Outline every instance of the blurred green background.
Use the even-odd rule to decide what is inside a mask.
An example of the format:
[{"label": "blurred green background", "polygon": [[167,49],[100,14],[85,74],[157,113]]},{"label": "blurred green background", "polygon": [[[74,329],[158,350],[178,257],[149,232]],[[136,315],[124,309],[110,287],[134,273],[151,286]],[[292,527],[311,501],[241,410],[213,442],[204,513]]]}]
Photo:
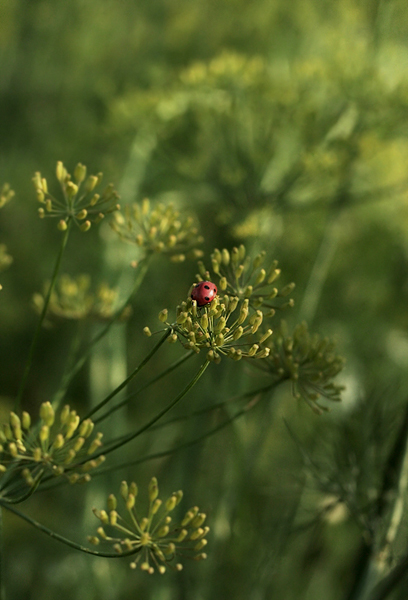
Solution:
[{"label": "blurred green background", "polygon": [[[155,474],[165,494],[182,487],[186,505],[200,504],[212,525],[207,562],[185,565],[184,572],[152,577],[130,570],[127,561],[108,561],[77,554],[6,514],[7,584],[10,598],[33,600],[46,597],[117,600],[133,597],[160,600],[267,599],[347,599],[355,578],[362,537],[358,521],[341,503],[337,512],[321,510],[331,499],[329,491],[304,466],[304,455],[314,456],[322,477],[343,480],[367,497],[376,486],[405,398],[408,358],[408,12],[405,0],[206,0],[69,0],[3,0],[0,4],[0,184],[9,181],[17,197],[1,211],[0,238],[15,261],[1,276],[0,323],[1,411],[11,409],[37,319],[31,300],[50,276],[60,236],[53,221],[39,221],[31,177],[39,169],[52,185],[56,160],[62,160],[71,171],[79,160],[117,185],[123,205],[146,197],[174,202],[183,211],[195,212],[200,222],[206,252],[243,243],[255,253],[263,248],[280,263],[283,283],[296,282],[295,309],[284,315],[290,326],[306,319],[311,330],[335,338],[348,363],[341,380],[347,387],[342,404],[318,418],[285,387],[221,433],[188,450],[98,479],[86,489],[65,488],[35,496],[26,510],[51,527],[81,542],[97,528],[90,507],[102,504],[124,477],[146,484]],[[172,308],[185,296],[197,270],[195,263],[170,264],[158,257],[145,280],[127,328],[118,324],[72,385],[67,400],[80,410],[99,398],[127,371],[122,358],[127,351],[129,368],[144,356],[152,343],[140,333],[145,324],[156,329],[159,309]],[[93,280],[126,285],[133,249],[126,255],[105,223],[85,235],[73,231],[62,269],[69,274],[90,273]],[[33,411],[57,389],[75,323],[61,323],[43,332],[28,386],[24,407]],[[193,410],[257,385],[255,374],[241,364],[222,364],[211,368],[182,406]],[[151,434],[125,451],[129,460],[189,440],[217,424],[220,415],[209,415]],[[112,428],[139,424],[172,397],[194,369],[190,364],[138,400],[123,417],[115,417]],[[170,347],[147,367],[146,380],[181,352]],[[404,517],[397,539],[396,554],[406,547],[407,529]],[[83,327],[85,336],[96,329],[92,324]]]}]

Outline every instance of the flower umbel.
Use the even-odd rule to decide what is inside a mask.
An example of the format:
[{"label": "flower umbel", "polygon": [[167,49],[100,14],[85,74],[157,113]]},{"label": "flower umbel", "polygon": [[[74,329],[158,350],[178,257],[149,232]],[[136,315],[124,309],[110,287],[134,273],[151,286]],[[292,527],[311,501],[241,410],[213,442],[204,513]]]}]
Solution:
[{"label": "flower umbel", "polygon": [[286,323],[282,321],[279,329],[269,343],[271,351],[267,361],[263,361],[261,367],[276,377],[282,379],[290,379],[292,383],[292,391],[295,398],[303,398],[312,409],[319,414],[327,408],[318,403],[319,398],[324,398],[334,401],[341,401],[340,395],[345,386],[333,383],[333,379],[344,367],[344,359],[335,353],[335,344],[327,338],[321,338],[318,334],[310,335],[306,322],[295,327],[291,336],[287,332]]},{"label": "flower umbel", "polygon": [[[115,310],[115,305],[118,295],[117,291],[110,288],[106,283],[102,283],[94,293],[90,292],[91,282],[90,277],[86,274],[82,274],[72,279],[69,275],[65,274],[60,277],[55,289],[52,292],[48,308],[47,316],[51,317],[71,319],[83,319],[88,318],[98,320],[105,320],[110,319],[114,316]],[[35,306],[41,312],[47,291],[45,288],[44,295],[36,293],[33,298]],[[122,314],[122,318],[128,315],[129,311],[124,310]]]},{"label": "flower umbel", "polygon": [[231,251],[225,249],[215,249],[211,255],[212,269],[212,274],[206,268],[203,262],[199,261],[199,273],[197,277],[199,281],[211,279],[213,273],[217,280],[217,285],[219,290],[242,299],[248,299],[251,306],[255,308],[263,307],[270,310],[265,316],[273,316],[276,309],[283,309],[294,305],[293,299],[285,300],[282,304],[280,300],[290,295],[296,284],[290,283],[279,290],[273,285],[280,275],[281,271],[277,268],[278,264],[276,260],[266,269],[262,267],[266,257],[266,252],[262,251],[253,259],[246,255],[246,248],[242,243],[238,248],[234,247]]},{"label": "flower umbel", "polygon": [[184,217],[170,204],[165,205],[161,203],[152,206],[148,199],[144,199],[140,204],[136,203],[130,206],[126,206],[124,214],[116,213],[111,223],[113,230],[125,241],[135,244],[144,250],[145,254],[160,253],[169,255],[172,261],[177,262],[184,261],[186,257],[195,258],[202,256],[202,252],[194,247],[202,242],[203,238],[198,233],[198,229],[192,217],[188,216]]},{"label": "flower umbel", "polygon": [[33,181],[37,196],[37,200],[44,206],[39,209],[40,218],[54,217],[59,219],[58,228],[63,231],[67,229],[68,223],[72,218],[82,232],[88,231],[92,223],[98,223],[108,214],[120,209],[118,202],[119,196],[112,183],[108,185],[102,193],[96,193],[95,189],[99,186],[102,180],[102,173],[86,176],[87,168],[79,162],[76,167],[72,178],[63,164],[59,161],[56,168],[56,175],[62,191],[62,199],[52,196],[48,190],[47,180],[41,176],[41,172],[36,172]]},{"label": "flower umbel", "polygon": [[[203,527],[207,515],[199,512],[199,507],[194,507],[187,512],[182,520],[174,522],[170,514],[181,501],[183,494],[181,490],[172,494],[164,503],[158,497],[158,486],[157,479],[153,476],[148,487],[148,508],[146,517],[140,517],[140,512],[136,510],[136,499],[138,495],[138,486],[133,482],[129,484],[124,480],[121,485],[120,494],[122,503],[127,508],[124,518],[120,513],[116,497],[112,494],[108,497],[107,510],[92,509],[95,515],[103,524],[97,530],[98,536],[89,536],[88,540],[94,544],[98,544],[102,541],[111,543],[118,553],[134,549],[136,557],[130,566],[135,569],[139,564],[141,569],[151,574],[157,569],[161,574],[165,573],[167,567],[177,570],[182,570],[182,564],[175,561],[178,556],[199,560],[204,559],[208,556],[202,552],[207,543],[206,537],[210,527]],[[109,536],[110,529],[114,532]]]},{"label": "flower umbel", "polygon": [[50,402],[44,402],[40,408],[40,420],[32,426],[30,414],[23,412],[21,418],[14,412],[10,413],[9,422],[3,424],[0,434],[0,495],[6,501],[13,498],[19,485],[23,480],[30,487],[37,485],[43,476],[48,473],[56,476],[65,475],[71,483],[90,481],[89,471],[97,467],[106,459],[102,456],[93,459],[92,455],[101,447],[102,433],[97,433],[90,439],[95,425],[89,418],[81,422],[75,410],[66,405],[61,411],[57,419]]},{"label": "flower umbel", "polygon": [[171,324],[167,322],[167,310],[161,311],[158,318],[172,329],[169,341],[180,341],[186,349],[193,350],[198,353],[203,349],[207,350],[207,359],[219,363],[222,356],[227,356],[235,360],[243,358],[266,358],[271,350],[263,345],[266,340],[272,333],[271,328],[261,334],[258,330],[264,318],[264,313],[259,309],[254,311],[249,305],[249,300],[226,295],[221,298],[216,296],[211,303],[199,308],[196,301],[190,298],[178,306],[176,321]]}]

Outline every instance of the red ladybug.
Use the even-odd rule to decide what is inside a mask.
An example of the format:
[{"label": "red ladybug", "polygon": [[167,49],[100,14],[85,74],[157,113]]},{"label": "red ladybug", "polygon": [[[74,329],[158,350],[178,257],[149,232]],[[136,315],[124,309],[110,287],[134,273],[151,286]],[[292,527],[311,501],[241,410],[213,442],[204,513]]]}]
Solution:
[{"label": "red ladybug", "polygon": [[210,303],[214,299],[217,294],[217,286],[213,283],[209,281],[203,281],[195,285],[191,293],[191,298],[197,302],[197,306],[201,307],[206,305]]}]

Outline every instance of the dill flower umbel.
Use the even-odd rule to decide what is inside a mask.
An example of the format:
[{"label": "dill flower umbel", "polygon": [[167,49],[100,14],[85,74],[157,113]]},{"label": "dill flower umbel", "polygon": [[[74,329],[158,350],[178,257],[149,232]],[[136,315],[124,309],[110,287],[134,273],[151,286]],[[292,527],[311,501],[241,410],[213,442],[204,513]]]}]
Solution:
[{"label": "dill flower umbel", "polygon": [[[72,279],[69,275],[65,274],[61,276],[51,294],[47,312],[47,317],[52,317],[70,319],[83,319],[87,318],[97,320],[102,320],[111,319],[115,313],[115,306],[118,296],[117,290],[111,288],[105,283],[100,284],[95,293],[90,292],[91,284],[91,280],[88,274],[81,274]],[[43,295],[38,293],[34,295],[33,299],[36,309],[41,312],[48,289],[47,285]],[[130,311],[126,310],[122,312],[122,318],[127,317]]]},{"label": "dill flower umbel", "polygon": [[140,203],[125,207],[124,213],[115,213],[111,226],[121,239],[127,242],[134,243],[144,251],[146,255],[156,253],[162,253],[168,255],[173,262],[180,262],[187,258],[199,258],[203,253],[195,247],[203,242],[203,238],[199,235],[197,226],[193,218],[189,216],[184,216],[171,204],[159,203],[153,206],[147,198]]},{"label": "dill flower umbel", "polygon": [[259,366],[276,378],[290,380],[292,385],[292,392],[295,398],[303,398],[315,413],[319,414],[328,408],[319,404],[319,398],[325,398],[332,401],[341,401],[340,395],[345,386],[334,383],[333,380],[343,368],[345,363],[344,359],[335,353],[335,343],[327,338],[322,338],[317,334],[311,335],[308,330],[307,324],[303,322],[295,327],[292,336],[288,334],[286,324],[283,320],[279,328],[268,343],[270,350],[269,358]]},{"label": "dill flower umbel", "polygon": [[36,190],[37,200],[44,206],[39,209],[40,218],[53,217],[59,219],[58,228],[63,231],[67,229],[69,220],[73,220],[82,232],[88,231],[93,223],[99,223],[106,215],[120,209],[118,202],[119,196],[113,185],[109,184],[100,194],[94,191],[100,185],[103,177],[102,173],[86,176],[88,168],[80,163],[75,167],[73,178],[60,160],[56,168],[56,175],[61,187],[62,199],[49,194],[47,180],[41,176],[41,172],[36,172],[33,178],[34,186]]},{"label": "dill flower umbel", "polygon": [[138,486],[133,482],[129,484],[124,480],[120,488],[121,504],[126,510],[123,517],[116,497],[112,494],[108,497],[107,510],[92,509],[95,515],[103,524],[97,530],[97,536],[89,536],[87,540],[96,545],[102,542],[113,544],[114,549],[119,553],[134,550],[136,557],[130,565],[132,569],[139,565],[141,569],[151,574],[157,569],[163,575],[166,571],[166,567],[176,570],[182,570],[182,564],[176,561],[179,556],[196,560],[202,560],[208,556],[202,552],[207,543],[205,537],[209,531],[209,527],[203,525],[207,516],[196,506],[187,511],[182,519],[174,522],[170,514],[181,501],[183,494],[181,490],[174,493],[163,503],[158,497],[159,493],[157,479],[153,476],[148,487],[148,507],[146,516],[142,517],[139,507],[136,511],[136,502],[138,495]]},{"label": "dill flower umbel", "polygon": [[236,360],[244,358],[266,358],[271,350],[263,345],[266,340],[272,333],[272,328],[261,334],[259,328],[264,319],[264,313],[259,309],[255,310],[250,307],[248,299],[242,299],[232,296],[215,297],[210,303],[202,307],[198,307],[196,301],[190,298],[177,307],[176,321],[172,323],[167,322],[168,310],[163,310],[159,315],[159,319],[170,327],[172,332],[169,338],[170,342],[179,340],[186,349],[192,350],[198,353],[203,349],[207,351],[207,360],[219,363],[223,355]]},{"label": "dill flower umbel", "polygon": [[238,247],[233,247],[231,251],[227,249],[215,249],[211,256],[211,271],[207,270],[203,262],[199,261],[199,273],[197,277],[199,281],[210,279],[215,279],[219,290],[240,299],[248,299],[250,305],[256,309],[262,307],[269,310],[265,316],[274,316],[276,309],[292,307],[294,303],[293,299],[286,300],[296,286],[293,282],[279,289],[274,285],[281,272],[277,267],[278,263],[275,259],[268,268],[263,267],[267,252],[263,251],[253,258],[246,255],[246,247],[242,244]]},{"label": "dill flower umbel", "polygon": [[40,408],[40,420],[32,425],[29,413],[23,412],[21,418],[14,412],[10,413],[9,421],[4,423],[0,431],[0,496],[5,500],[15,501],[15,495],[19,496],[20,483],[25,482],[30,488],[37,485],[45,474],[67,477],[70,483],[90,481],[89,471],[97,467],[105,460],[103,456],[93,459],[92,455],[101,447],[102,433],[97,433],[92,437],[94,425],[90,418],[81,422],[76,412],[67,405],[62,409],[57,418],[50,402],[44,402]]}]

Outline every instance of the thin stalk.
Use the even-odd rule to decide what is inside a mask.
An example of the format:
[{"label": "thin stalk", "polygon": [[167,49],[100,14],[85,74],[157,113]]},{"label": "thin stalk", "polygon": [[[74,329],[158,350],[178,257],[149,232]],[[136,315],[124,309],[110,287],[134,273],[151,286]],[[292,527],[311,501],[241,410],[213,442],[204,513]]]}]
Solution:
[{"label": "thin stalk", "polygon": [[50,537],[59,541],[70,547],[85,553],[100,557],[109,558],[120,558],[133,555],[139,552],[141,548],[134,549],[120,554],[116,552],[114,553],[102,553],[95,550],[92,550],[73,541],[51,530],[45,526],[11,506],[0,503],[0,507],[2,506],[28,523],[41,531]]},{"label": "thin stalk", "polygon": [[127,404],[133,399],[140,393],[161,379],[174,370],[188,359],[192,357],[195,352],[191,351],[185,354],[166,369],[156,376],[149,381],[134,392],[130,394],[119,403],[110,409],[105,413],[93,421],[95,425],[96,425]]},{"label": "thin stalk", "polygon": [[[179,451],[197,444],[214,435],[242,416],[255,406],[260,399],[254,398],[244,407],[215,427],[198,437],[183,443],[173,448],[159,452],[144,456],[135,460],[108,466],[104,468],[99,469],[92,474],[92,478],[103,475],[110,472],[114,472],[120,469],[138,465],[148,461],[165,457],[173,454]],[[271,386],[257,390],[252,393],[253,396],[260,396],[273,388],[281,382],[277,382],[275,386]],[[49,485],[45,485],[40,488],[40,491],[45,491],[58,486],[63,482],[54,482]],[[212,406],[212,408],[219,408],[231,400]],[[241,396],[243,397],[252,395],[249,392]],[[164,423],[163,426],[171,423],[172,421]],[[201,410],[193,414],[201,414]]]},{"label": "thin stalk", "polygon": [[130,302],[132,298],[137,292],[145,276],[149,266],[149,257],[145,257],[138,262],[139,271],[131,291],[127,298],[122,304],[113,317],[89,343],[82,354],[75,363],[64,375],[59,389],[54,396],[53,405],[57,406],[66,393],[68,386],[76,374],[82,367],[90,355],[94,347],[108,332],[112,326],[118,319],[121,315],[126,307]]},{"label": "thin stalk", "polygon": [[175,406],[194,386],[202,376],[209,364],[207,359],[202,365],[194,377],[177,397],[154,417],[143,426],[135,432],[129,434],[117,442],[93,455],[92,458],[96,458],[101,455],[105,455],[109,452],[111,452],[121,447],[134,439],[146,431]]},{"label": "thin stalk", "polygon": [[147,363],[157,351],[169,336],[172,330],[169,328],[162,337],[159,341],[148,354],[142,362],[134,369],[132,373],[103,400],[92,409],[82,420],[88,419],[95,413],[103,407],[125,387]]},{"label": "thin stalk", "polygon": [[135,466],[150,460],[161,458],[171,455],[179,451],[197,444],[214,435],[232,423],[251,409],[258,402],[250,402],[243,408],[238,411],[232,416],[226,419],[221,423],[200,436],[179,445],[173,448],[141,457],[135,460],[109,466],[105,468],[98,470],[93,476],[105,474],[105,473],[132,466]]},{"label": "thin stalk", "polygon": [[35,350],[38,342],[40,333],[48,308],[49,303],[57,278],[61,264],[62,258],[67,242],[71,224],[71,220],[69,220],[67,224],[67,229],[64,231],[59,252],[57,258],[54,268],[51,281],[37,325],[30,348],[25,368],[17,395],[14,407],[14,411],[17,412],[20,410],[21,401],[24,391],[26,383],[31,367]]}]

